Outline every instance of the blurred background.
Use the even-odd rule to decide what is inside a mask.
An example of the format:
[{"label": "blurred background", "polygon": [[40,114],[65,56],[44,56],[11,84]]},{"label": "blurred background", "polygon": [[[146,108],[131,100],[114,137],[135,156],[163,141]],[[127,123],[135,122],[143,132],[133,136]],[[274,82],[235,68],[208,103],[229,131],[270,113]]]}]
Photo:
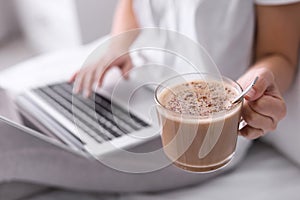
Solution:
[{"label": "blurred background", "polygon": [[48,52],[64,49],[71,48],[75,46],[83,45],[93,41],[109,33],[111,26],[113,16],[113,12],[118,0],[0,0],[0,70],[11,66],[37,55]]}]

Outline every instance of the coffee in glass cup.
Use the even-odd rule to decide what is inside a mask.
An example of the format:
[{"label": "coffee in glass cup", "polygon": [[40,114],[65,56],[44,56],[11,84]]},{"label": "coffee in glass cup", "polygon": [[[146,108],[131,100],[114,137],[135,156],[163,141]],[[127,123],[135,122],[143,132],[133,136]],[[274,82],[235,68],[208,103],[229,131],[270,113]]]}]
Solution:
[{"label": "coffee in glass cup", "polygon": [[238,134],[238,128],[241,117],[242,99],[238,102],[232,105],[231,101],[243,91],[239,84],[225,77],[208,74],[194,73],[190,73],[177,76],[169,79],[160,84],[156,90],[155,95],[155,99],[157,103],[157,110],[161,127],[161,135],[164,151],[168,158],[177,166],[187,171],[200,172],[207,172],[214,171],[223,167],[231,160],[235,152]]}]

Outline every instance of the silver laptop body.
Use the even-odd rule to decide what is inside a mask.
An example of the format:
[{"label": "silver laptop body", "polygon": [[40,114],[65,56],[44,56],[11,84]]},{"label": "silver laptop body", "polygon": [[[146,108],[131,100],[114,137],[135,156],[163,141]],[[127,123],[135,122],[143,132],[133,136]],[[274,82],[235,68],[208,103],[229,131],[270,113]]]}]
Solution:
[{"label": "silver laptop body", "polygon": [[[58,139],[76,151],[86,152],[94,157],[100,157],[109,153],[115,152],[119,149],[127,149],[143,143],[158,137],[159,131],[157,124],[154,98],[153,97],[153,90],[143,86],[133,80],[121,80],[117,85],[119,87],[110,87],[98,90],[96,95],[100,98],[111,101],[112,105],[110,109],[104,106],[99,106],[95,99],[85,99],[80,95],[77,99],[72,95],[72,117],[65,110],[54,103],[50,103],[52,98],[58,101],[58,103],[63,105],[67,104],[65,97],[70,89],[67,83],[59,83],[54,86],[52,86],[31,90],[19,96],[16,103],[22,115],[44,133]],[[112,122],[106,122],[103,120],[105,124],[101,125],[101,118],[107,118],[106,110],[111,110],[113,118]],[[111,132],[104,129],[113,123],[117,126],[110,128]],[[126,115],[130,121],[122,120],[122,115]],[[87,116],[93,120],[88,122],[83,118]],[[46,98],[42,95],[46,94]],[[50,91],[49,88],[55,92]]]}]

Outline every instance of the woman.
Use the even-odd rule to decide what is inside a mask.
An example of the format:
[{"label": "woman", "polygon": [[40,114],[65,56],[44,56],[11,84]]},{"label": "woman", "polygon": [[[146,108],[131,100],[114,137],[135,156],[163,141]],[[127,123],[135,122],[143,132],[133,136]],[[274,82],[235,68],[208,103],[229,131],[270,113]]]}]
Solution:
[{"label": "woman", "polygon": [[[245,1],[229,0],[225,1],[213,0],[191,0],[187,1],[173,0],[120,0],[115,16],[112,32],[112,36],[133,29],[147,27],[160,27],[177,31],[188,36],[205,47],[220,68],[221,73],[237,80],[244,88],[258,75],[259,79],[252,91],[247,95],[242,114],[248,125],[241,130],[240,134],[249,139],[239,140],[236,159],[226,169],[231,169],[240,161],[250,144],[250,140],[263,136],[268,132],[275,129],[279,121],[286,113],[286,109],[282,94],[291,86],[296,70],[299,47],[300,25],[300,5],[299,0],[251,0]],[[92,191],[119,192],[156,191],[181,187],[201,182],[210,178],[224,171],[208,174],[198,174],[188,173],[177,168],[172,165],[160,170],[144,174],[128,174],[111,169],[95,161],[88,162],[83,158],[58,151],[44,149],[34,153],[31,158],[20,157],[23,169],[31,169],[31,175],[23,173],[20,179],[60,187]],[[85,95],[89,96],[94,82],[101,84],[106,72],[113,66],[118,66],[125,77],[132,67],[132,62],[130,56],[124,56],[116,60],[106,69],[102,64],[118,55],[118,51],[128,48],[135,38],[131,38],[112,46],[100,60],[97,65],[84,68],[74,75],[71,81],[76,81],[75,88],[77,92],[84,91]],[[35,154],[44,155],[43,160],[39,159]]]},{"label": "woman", "polygon": [[[257,75],[260,79],[247,95],[242,111],[242,115],[247,124],[239,133],[247,139],[239,139],[235,161],[226,169],[230,169],[238,163],[245,154],[252,140],[260,137],[271,131],[275,130],[279,122],[286,114],[286,106],[282,96],[292,84],[297,68],[300,39],[300,0],[256,0],[242,1],[230,0],[226,1],[210,0],[193,0],[187,1],[165,0],[146,0],[142,1],[136,0],[124,0],[119,2],[116,12],[111,35],[116,35],[129,30],[146,27],[158,27],[177,31],[200,43],[211,55],[222,74],[238,81],[242,87],[246,87]],[[119,67],[125,79],[132,66],[132,61],[129,55],[116,59],[106,68],[105,64],[110,60],[117,57],[119,52],[129,48],[136,37],[133,37],[112,46],[96,64],[82,69],[71,78],[71,82],[75,82],[75,92],[82,92],[86,96],[90,96],[94,82],[100,86],[107,71],[114,66]],[[121,180],[117,184],[119,189],[127,191],[152,191],[179,187],[203,181],[218,174],[200,175],[191,175],[170,166],[162,170],[150,174],[126,175],[123,180],[137,180],[137,183],[142,179],[149,184],[132,184],[124,186]],[[119,176],[115,174],[110,175],[114,178]]]},{"label": "woman", "polygon": [[[125,0],[120,2],[117,8],[111,34],[115,35],[133,29],[147,27],[159,27],[174,30],[186,35],[197,41],[206,48],[220,69],[221,73],[232,78],[237,78],[242,87],[246,87],[258,75],[259,79],[254,87],[248,94],[241,114],[248,124],[239,133],[249,139],[256,139],[271,131],[275,130],[278,123],[286,114],[286,107],[282,95],[291,85],[296,72],[299,46],[300,29],[299,25],[300,13],[300,3],[296,0],[279,1],[275,0],[238,1],[232,0],[223,2],[212,0],[175,1],[171,0],[163,1],[155,0],[139,1]],[[93,84],[97,82],[101,85],[106,72],[113,66],[118,66],[125,78],[132,67],[132,62],[130,56],[123,56],[113,62],[105,69],[103,63],[117,55],[119,49],[129,48],[135,38],[131,38],[122,44],[118,44],[105,54],[98,64],[84,68],[74,75],[71,79],[72,83],[76,78],[76,92],[84,91],[85,96],[90,96]]]}]

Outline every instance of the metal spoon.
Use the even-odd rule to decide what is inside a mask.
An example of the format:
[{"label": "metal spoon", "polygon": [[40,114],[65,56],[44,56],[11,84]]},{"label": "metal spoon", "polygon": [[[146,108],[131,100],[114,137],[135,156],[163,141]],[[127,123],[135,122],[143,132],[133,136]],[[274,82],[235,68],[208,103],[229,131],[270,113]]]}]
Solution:
[{"label": "metal spoon", "polygon": [[257,76],[247,88],[238,96],[230,103],[234,104],[238,102],[239,100],[240,102],[240,99],[244,97],[251,89],[255,84],[257,81],[259,77]]}]

